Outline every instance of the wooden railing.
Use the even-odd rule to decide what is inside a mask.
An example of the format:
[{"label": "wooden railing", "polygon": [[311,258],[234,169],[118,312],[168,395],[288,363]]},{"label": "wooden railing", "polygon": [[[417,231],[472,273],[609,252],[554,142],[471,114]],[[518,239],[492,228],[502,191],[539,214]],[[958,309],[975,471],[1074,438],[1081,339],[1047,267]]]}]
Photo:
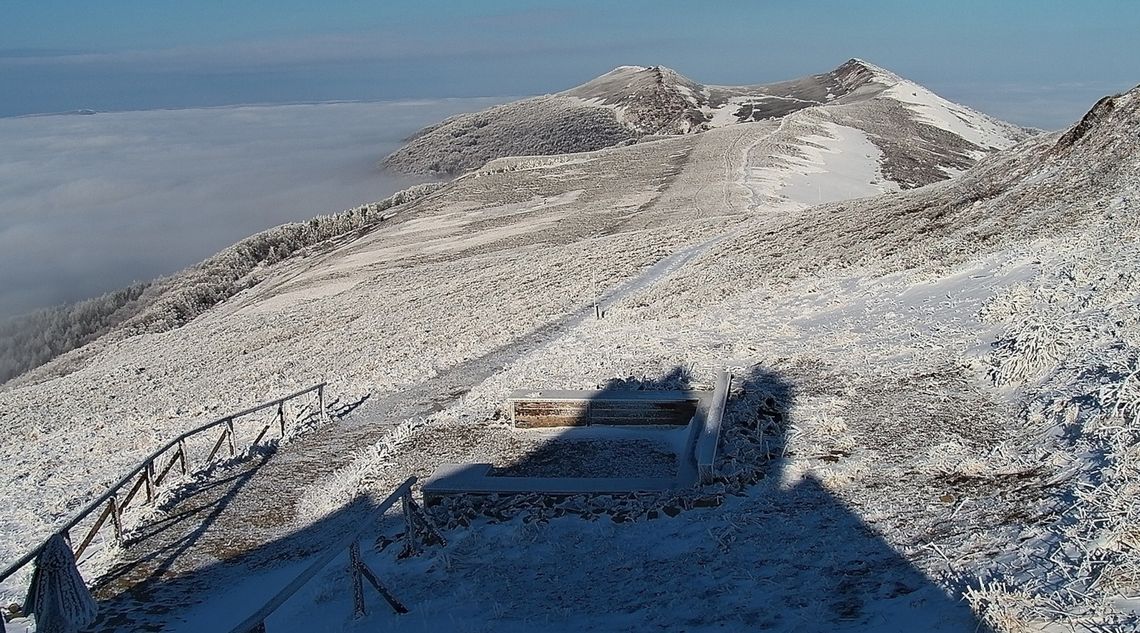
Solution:
[{"label": "wooden railing", "polygon": [[[329,548],[259,609],[232,629],[230,633],[266,633],[266,619],[324,568],[330,564],[333,559],[347,550],[349,559],[349,580],[352,586],[354,602],[354,618],[367,614],[364,599],[364,580],[377,591],[397,614],[407,613],[408,609],[393,595],[361,558],[360,541],[365,532],[374,527],[371,521],[362,521],[360,527]],[[397,501],[401,502],[405,525],[403,557],[417,554],[421,534],[426,534],[442,545],[447,545],[443,537],[415,502],[412,495],[412,487],[416,481],[416,477],[411,477],[393,491],[386,499],[370,510],[370,516],[377,519],[390,509]]]},{"label": "wooden railing", "polygon": [[[281,438],[286,435],[287,420],[286,405],[303,396],[313,394],[316,403],[310,401],[304,409],[293,410],[291,417],[295,423],[309,415],[317,415],[322,423],[328,420],[324,391],[327,383],[321,383],[276,399],[223,417],[188,431],[171,440],[145,458],[142,462],[100,496],[86,505],[55,532],[75,543],[71,538],[71,531],[98,512],[97,517],[74,548],[75,556],[78,561],[110,518],[113,529],[113,542],[122,544],[124,535],[122,514],[141,492],[145,495],[144,505],[155,503],[158,487],[165,481],[176,466],[183,475],[210,468],[224,444],[231,459],[238,455],[234,420],[276,407],[272,420],[262,426],[248,447],[253,449],[276,426]],[[187,447],[188,440],[220,428],[221,431],[200,468],[194,469]],[[47,543],[46,540],[0,572],[0,584],[34,560]]]}]

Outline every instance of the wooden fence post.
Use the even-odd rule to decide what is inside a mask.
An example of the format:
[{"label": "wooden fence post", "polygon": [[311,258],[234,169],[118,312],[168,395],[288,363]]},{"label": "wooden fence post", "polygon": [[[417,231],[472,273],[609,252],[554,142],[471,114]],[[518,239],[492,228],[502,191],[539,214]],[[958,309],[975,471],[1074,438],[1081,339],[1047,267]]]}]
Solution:
[{"label": "wooden fence post", "polygon": [[229,429],[224,428],[222,432],[213,446],[205,462],[205,466],[208,467],[220,449],[225,440],[229,435]]},{"label": "wooden fence post", "polygon": [[226,426],[228,438],[228,444],[230,456],[232,457],[236,456],[236,450],[234,432],[234,426],[233,419],[229,418],[226,422]]},{"label": "wooden fence post", "polygon": [[358,618],[366,614],[363,592],[363,586],[361,568],[362,564],[360,556],[359,540],[354,540],[350,546],[349,550],[350,554],[350,566],[354,605],[354,617]]},{"label": "wooden fence post", "polygon": [[329,422],[329,417],[326,406],[324,391],[324,384],[318,385],[318,395],[319,419],[322,424]]},{"label": "wooden fence post", "polygon": [[251,449],[257,445],[267,433],[271,427],[271,424],[266,424],[263,428],[258,434],[250,445]]},{"label": "wooden fence post", "polygon": [[121,545],[123,541],[123,528],[121,512],[117,499],[117,495],[112,495],[108,501],[116,543]]},{"label": "wooden fence post", "polygon": [[179,451],[178,455],[181,467],[181,472],[184,476],[188,474],[187,455],[185,441],[184,439],[180,439],[178,443],[179,445]]},{"label": "wooden fence post", "polygon": [[146,497],[146,502],[151,504],[154,500],[156,495],[155,484],[155,473],[153,460],[148,460],[144,466],[145,487]]},{"label": "wooden fence post", "polygon": [[416,527],[410,505],[410,490],[401,497],[402,509],[405,521],[405,547],[400,557],[407,557],[416,555],[418,551],[416,540]]},{"label": "wooden fence post", "polygon": [[[74,556],[77,560],[91,543],[96,535],[109,517],[114,517],[115,513],[115,509],[112,498],[111,502],[107,505],[94,523],[78,546],[74,551]],[[68,538],[69,543],[71,538]]]}]

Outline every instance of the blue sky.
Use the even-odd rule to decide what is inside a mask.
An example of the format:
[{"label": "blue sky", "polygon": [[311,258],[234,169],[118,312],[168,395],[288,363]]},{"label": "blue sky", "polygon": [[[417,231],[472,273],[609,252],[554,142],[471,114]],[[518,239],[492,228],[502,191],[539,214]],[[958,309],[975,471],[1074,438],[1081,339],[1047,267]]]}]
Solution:
[{"label": "blue sky", "polygon": [[0,0],[4,18],[0,23],[0,116],[77,109],[122,110],[250,103],[540,94],[565,89],[621,64],[666,65],[704,83],[757,83],[829,70],[851,57],[862,57],[919,82],[946,96],[1020,123],[1056,129],[1078,118],[1101,95],[1127,89],[1140,82],[1140,3],[1133,0],[1033,0],[929,2],[875,1],[626,1],[522,2],[517,0],[324,2],[289,0],[228,2],[151,0],[57,1]]}]

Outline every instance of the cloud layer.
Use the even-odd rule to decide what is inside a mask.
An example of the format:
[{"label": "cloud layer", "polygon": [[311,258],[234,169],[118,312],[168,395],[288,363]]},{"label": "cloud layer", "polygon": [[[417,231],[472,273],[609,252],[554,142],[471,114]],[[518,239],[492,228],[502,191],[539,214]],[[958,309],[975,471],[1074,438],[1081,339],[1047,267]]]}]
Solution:
[{"label": "cloud layer", "polygon": [[375,164],[409,134],[444,117],[489,106],[490,98],[415,102],[343,103],[125,112],[89,116],[65,115],[0,119],[0,253],[0,318],[90,296],[174,271],[194,263],[245,236],[277,224],[339,210],[384,197],[415,181],[378,172]]}]

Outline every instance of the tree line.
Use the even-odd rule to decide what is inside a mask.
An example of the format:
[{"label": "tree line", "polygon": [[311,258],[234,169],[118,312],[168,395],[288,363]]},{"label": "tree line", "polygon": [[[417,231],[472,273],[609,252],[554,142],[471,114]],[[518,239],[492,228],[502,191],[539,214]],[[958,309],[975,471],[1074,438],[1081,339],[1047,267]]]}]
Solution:
[{"label": "tree line", "polygon": [[198,264],[173,275],[140,283],[93,298],[40,310],[0,321],[0,382],[5,382],[64,354],[112,333],[126,336],[167,331],[179,327],[240,291],[256,285],[262,277],[254,272],[284,260],[304,249],[333,238],[372,227],[391,216],[390,208],[425,197],[442,187],[443,183],[428,183],[403,190],[380,202],[365,204],[339,213],[317,216],[307,221],[284,224],[246,238]]}]

